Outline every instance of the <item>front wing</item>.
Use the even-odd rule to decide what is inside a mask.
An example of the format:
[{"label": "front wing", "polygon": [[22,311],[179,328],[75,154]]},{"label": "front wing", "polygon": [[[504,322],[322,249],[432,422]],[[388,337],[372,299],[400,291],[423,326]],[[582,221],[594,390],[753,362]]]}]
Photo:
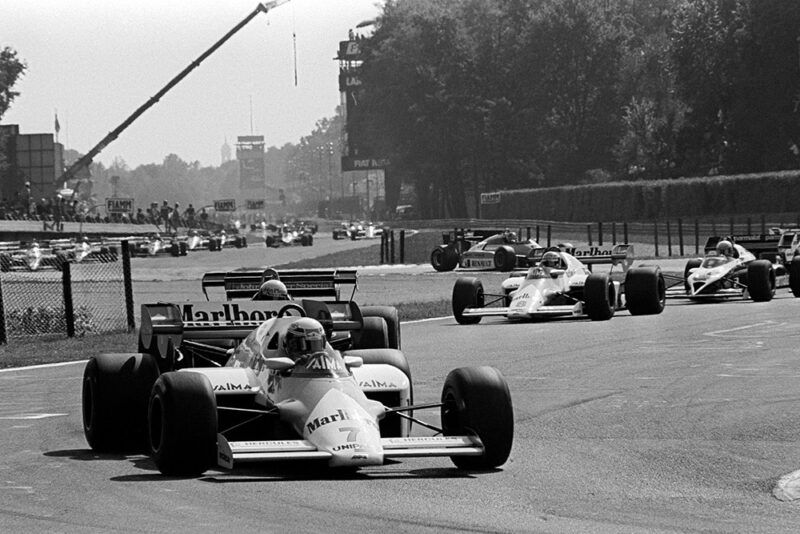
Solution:
[{"label": "front wing", "polygon": [[[218,433],[218,466],[231,470],[236,463],[299,460],[322,460],[331,458],[331,453],[319,450],[307,440],[246,441],[230,442],[222,435]],[[408,437],[382,438],[381,442],[385,459],[391,458],[451,456],[481,456],[485,449],[480,439],[476,436],[432,436],[430,437]]]}]

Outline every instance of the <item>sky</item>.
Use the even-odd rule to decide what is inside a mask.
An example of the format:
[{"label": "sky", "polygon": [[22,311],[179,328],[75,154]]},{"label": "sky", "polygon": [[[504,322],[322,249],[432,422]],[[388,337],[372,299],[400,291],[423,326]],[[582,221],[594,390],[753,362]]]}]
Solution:
[{"label": "sky", "polygon": [[[20,93],[1,120],[3,124],[18,124],[22,134],[55,133],[56,113],[60,127],[58,139],[66,148],[86,153],[257,7],[257,0],[0,0],[0,47],[12,47],[28,67],[13,89]],[[234,149],[237,135],[263,135],[267,147],[295,143],[313,130],[318,119],[334,116],[340,101],[336,55],[339,41],[346,40],[349,31],[360,23],[379,16],[382,4],[376,0],[293,0],[259,14],[142,115],[94,159],[108,166],[119,157],[132,169],[141,164],[161,163],[169,153],[189,162],[199,161],[202,166],[220,165],[222,145],[226,142]],[[293,32],[296,36],[296,84]]]}]

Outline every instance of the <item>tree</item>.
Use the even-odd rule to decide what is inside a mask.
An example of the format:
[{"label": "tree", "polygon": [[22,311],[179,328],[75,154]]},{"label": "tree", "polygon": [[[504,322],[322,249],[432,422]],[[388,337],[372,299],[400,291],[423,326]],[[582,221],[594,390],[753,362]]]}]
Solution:
[{"label": "tree", "polygon": [[9,47],[5,47],[0,52],[0,119],[11,106],[13,100],[20,94],[13,90],[14,85],[25,72],[27,68],[26,63],[17,57],[17,52]]}]

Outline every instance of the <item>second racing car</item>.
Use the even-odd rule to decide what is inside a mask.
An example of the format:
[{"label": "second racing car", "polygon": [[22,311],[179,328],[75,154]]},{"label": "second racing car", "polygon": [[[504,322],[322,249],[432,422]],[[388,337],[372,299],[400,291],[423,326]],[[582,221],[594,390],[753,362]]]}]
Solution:
[{"label": "second racing car", "polygon": [[[582,256],[580,260],[567,252],[556,247],[535,249],[530,255],[529,260],[532,266],[527,271],[513,274],[503,282],[500,292],[496,294],[485,293],[482,282],[473,277],[459,277],[454,285],[452,299],[453,314],[458,324],[476,324],[485,316],[498,316],[513,320],[529,320],[568,316],[575,317],[587,317],[592,320],[608,320],[620,309],[626,309],[633,315],[659,314],[664,310],[666,285],[660,268],[656,266],[630,267],[632,260],[632,247],[628,245],[615,245],[610,255]],[[625,273],[623,282],[615,280],[610,272],[592,272],[591,267],[600,264],[620,265]]]}]

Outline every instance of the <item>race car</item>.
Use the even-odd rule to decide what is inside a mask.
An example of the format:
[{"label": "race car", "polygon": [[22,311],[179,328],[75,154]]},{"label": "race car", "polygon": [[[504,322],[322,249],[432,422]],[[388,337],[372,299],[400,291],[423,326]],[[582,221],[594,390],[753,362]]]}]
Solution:
[{"label": "race car", "polygon": [[[435,271],[451,271],[458,267],[465,269],[496,270],[507,272],[519,267],[524,268],[529,266],[528,257],[531,251],[541,246],[531,239],[520,240],[515,232],[506,230],[502,232],[475,231],[463,234],[459,237],[435,248],[431,253],[430,262]],[[465,243],[470,243],[469,248],[465,250]]]},{"label": "race car", "polygon": [[[632,245],[615,245],[610,255],[582,256],[580,260],[564,250],[556,247],[534,249],[528,258],[532,266],[524,273],[514,274],[502,282],[500,293],[491,295],[484,292],[483,284],[475,277],[458,277],[453,289],[452,306],[454,317],[459,324],[476,324],[485,316],[498,316],[517,321],[569,316],[574,317],[587,317],[592,320],[609,320],[619,309],[626,309],[633,315],[661,314],[665,304],[665,282],[659,266],[632,266]],[[623,283],[613,279],[611,271],[594,273],[590,267],[598,264],[610,264],[612,269],[619,264],[625,273]]]},{"label": "race car", "polygon": [[288,225],[284,225],[281,227],[275,227],[271,232],[268,227],[265,237],[265,243],[268,248],[277,248],[283,246],[312,246],[314,238],[313,232],[308,228],[302,226],[294,228]]},{"label": "race car", "polygon": [[704,248],[705,257],[690,259],[685,266],[683,277],[669,277],[674,280],[667,290],[667,298],[686,298],[696,301],[708,300],[715,301],[733,298],[748,298],[758,302],[771,301],[777,288],[790,286],[795,296],[800,296],[800,260],[796,263],[793,259],[788,268],[777,248],[781,236],[766,234],[761,235],[733,236],[724,237],[713,236],[708,239]]},{"label": "race car", "polygon": [[60,271],[67,260],[63,254],[57,253],[48,247],[43,246],[35,239],[26,245],[20,244],[18,249],[7,249],[0,253],[0,271],[6,272],[16,270],[38,271],[45,268],[52,268]]},{"label": "race car", "polygon": [[198,229],[190,229],[184,239],[186,243],[186,247],[188,251],[206,250],[215,251],[220,249],[220,240],[217,236],[213,236],[208,230]]},{"label": "race car", "polygon": [[215,234],[219,246],[213,250],[219,251],[225,248],[236,248],[238,249],[247,247],[247,240],[245,234],[239,234],[237,230],[227,231],[224,229]]},{"label": "race car", "polygon": [[333,229],[332,236],[334,240],[345,239],[351,239],[349,240],[380,238],[383,233],[383,228],[381,224],[376,224],[372,222],[358,221],[352,221],[348,222],[342,222],[340,226]]},{"label": "race car", "polygon": [[[376,322],[384,332],[378,337],[362,319],[355,302],[304,299],[300,301],[231,301],[143,305],[138,354],[104,354],[90,358],[83,373],[82,404],[84,434],[93,451],[113,453],[146,449],[163,475],[197,476],[212,468],[230,469],[252,462],[323,461],[332,468],[354,468],[379,465],[394,458],[445,456],[463,470],[487,470],[503,465],[509,456],[513,441],[513,410],[508,386],[500,372],[492,367],[456,368],[445,377],[440,402],[414,406],[410,368],[402,351],[388,347],[384,322]],[[440,428],[416,418],[419,411],[430,408],[440,409]],[[334,330],[353,333],[347,346],[336,347],[331,341]],[[410,435],[412,423],[435,432],[431,436]]]},{"label": "race car", "polygon": [[59,255],[63,261],[69,261],[73,263],[84,263],[95,262],[104,263],[117,261],[121,245],[121,241],[104,239],[93,242],[86,236],[81,236],[78,240],[72,239],[53,239],[48,242],[49,247],[53,254]]},{"label": "race car", "polygon": [[169,254],[175,257],[186,255],[188,250],[186,241],[180,239],[175,235],[165,237],[156,233],[143,240],[135,241],[134,245],[131,249],[131,255],[141,257],[151,257],[163,254]]}]

